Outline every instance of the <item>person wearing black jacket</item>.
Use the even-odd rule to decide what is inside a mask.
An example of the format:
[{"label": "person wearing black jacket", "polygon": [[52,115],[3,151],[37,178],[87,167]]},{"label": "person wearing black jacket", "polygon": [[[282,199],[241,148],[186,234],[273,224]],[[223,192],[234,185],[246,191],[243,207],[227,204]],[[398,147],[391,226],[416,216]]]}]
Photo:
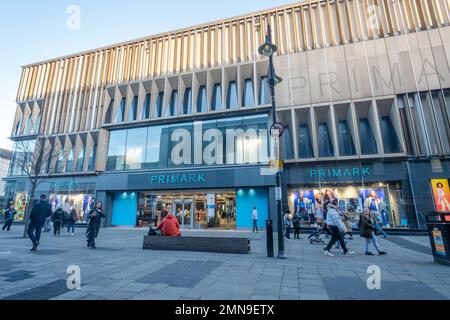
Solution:
[{"label": "person wearing black jacket", "polygon": [[12,224],[14,220],[14,217],[17,213],[15,209],[14,210],[14,206],[12,203],[8,206],[10,207],[5,211],[4,216],[5,214],[5,223],[2,229],[3,231],[6,230],[9,232],[11,228]]},{"label": "person wearing black jacket", "polygon": [[39,243],[41,235],[42,228],[45,224],[45,220],[52,215],[52,210],[50,204],[46,201],[46,195],[44,194],[40,196],[40,201],[33,206],[30,216],[30,223],[28,227],[27,234],[33,244],[31,251],[36,251],[40,243]]},{"label": "person wearing black jacket", "polygon": [[59,235],[60,235],[62,225],[62,221],[63,223],[65,213],[64,212],[61,205],[60,205],[54,213],[52,217],[52,220],[54,228],[54,236]]},{"label": "person wearing black jacket", "polygon": [[97,202],[95,208],[90,211],[88,215],[88,219],[87,240],[87,246],[92,249],[96,249],[95,240],[98,236],[101,224],[101,217],[105,218],[106,216],[103,212],[102,204],[101,202]]}]

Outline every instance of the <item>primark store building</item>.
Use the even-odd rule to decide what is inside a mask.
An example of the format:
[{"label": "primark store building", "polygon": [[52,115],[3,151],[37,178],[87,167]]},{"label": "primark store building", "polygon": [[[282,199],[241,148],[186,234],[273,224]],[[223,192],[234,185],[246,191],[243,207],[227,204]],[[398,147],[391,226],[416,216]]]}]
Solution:
[{"label": "primark store building", "polygon": [[[105,221],[106,226],[146,227],[166,209],[176,214],[184,228],[246,229],[251,227],[253,206],[258,209],[260,226],[264,228],[267,217],[276,220],[276,181],[274,176],[263,174],[268,167],[270,143],[268,131],[272,124],[271,101],[267,80],[268,59],[257,52],[264,40],[267,23],[272,26],[272,41],[279,47],[274,59],[276,73],[284,80],[276,88],[277,119],[286,127],[281,142],[285,170],[282,174],[283,207],[304,214],[303,226],[314,224],[308,214],[320,215],[320,204],[325,195],[332,193],[340,200],[340,207],[357,217],[364,208],[377,208],[385,228],[424,229],[426,216],[434,211],[450,211],[450,0],[307,0],[276,8],[173,31],[23,66],[17,97],[17,106],[11,137],[16,147],[7,182],[6,195],[15,202],[21,219],[29,200],[30,183],[18,162],[28,159],[34,154],[49,154],[46,165],[39,170],[43,180],[35,194],[46,193],[54,207],[60,205],[77,210],[81,224],[95,201],[103,201],[108,217]],[[19,145],[31,146],[26,153]]]}]

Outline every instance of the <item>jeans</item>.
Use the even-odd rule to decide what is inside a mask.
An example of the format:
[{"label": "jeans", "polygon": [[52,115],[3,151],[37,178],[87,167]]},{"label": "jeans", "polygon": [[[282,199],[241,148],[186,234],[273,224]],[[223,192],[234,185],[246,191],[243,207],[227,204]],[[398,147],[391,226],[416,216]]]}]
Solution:
[{"label": "jeans", "polygon": [[43,223],[31,222],[29,225],[27,232],[28,237],[29,237],[33,244],[35,244],[39,243],[41,235],[41,232],[43,227]]},{"label": "jeans", "polygon": [[9,220],[6,220],[4,225],[2,229],[3,230],[7,229],[7,231],[10,231],[13,221],[12,219],[7,219]]},{"label": "jeans", "polygon": [[316,219],[314,214],[309,214],[309,216],[310,224],[313,225],[316,223]]},{"label": "jeans", "polygon": [[75,223],[69,223],[67,227],[67,232],[70,233],[70,229],[72,229],[72,233],[74,233],[75,227]]},{"label": "jeans", "polygon": [[294,227],[294,239],[300,239],[300,227]]},{"label": "jeans", "polygon": [[384,237],[388,237],[388,236],[382,229],[378,223],[376,223],[375,226],[376,231]]},{"label": "jeans", "polygon": [[257,223],[258,221],[257,220],[253,220],[253,232],[258,232],[258,227]]},{"label": "jeans", "polygon": [[61,222],[55,221],[54,224],[54,235],[58,235],[56,234],[60,235],[61,227]]},{"label": "jeans", "polygon": [[365,248],[366,248],[366,252],[369,252],[369,248],[371,241],[377,251],[380,252],[382,251],[381,246],[379,244],[377,237],[374,233],[372,233],[372,237],[370,239],[366,239],[366,243]]},{"label": "jeans", "polygon": [[88,246],[91,247],[95,247],[96,229],[94,226],[88,226],[87,233],[87,238]]},{"label": "jeans", "polygon": [[338,227],[334,226],[329,226],[329,227],[331,231],[331,239],[329,243],[325,249],[326,251],[330,251],[334,244],[339,241],[341,247],[344,251],[345,254],[346,252],[347,254],[348,250],[346,246],[343,233],[340,231]]},{"label": "jeans", "polygon": [[286,238],[289,239],[290,239],[291,230],[291,226],[286,225]]}]

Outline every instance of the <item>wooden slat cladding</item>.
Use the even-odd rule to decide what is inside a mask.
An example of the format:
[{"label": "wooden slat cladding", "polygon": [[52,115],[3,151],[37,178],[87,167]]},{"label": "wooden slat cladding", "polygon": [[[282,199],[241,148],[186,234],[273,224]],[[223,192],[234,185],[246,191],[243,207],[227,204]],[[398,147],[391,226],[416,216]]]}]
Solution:
[{"label": "wooden slat cladding", "polygon": [[265,30],[268,20],[272,24],[274,41],[279,47],[279,54],[284,55],[353,43],[436,28],[449,25],[450,13],[450,0],[310,0],[233,19],[225,20],[197,27],[164,34],[81,54],[27,66],[23,68],[17,96],[17,102],[30,100],[45,99],[50,110],[46,110],[45,116],[49,125],[44,129],[47,134],[69,131],[87,130],[98,128],[101,124],[99,119],[105,90],[107,86],[181,73],[198,71],[234,63],[252,62],[263,58],[257,53],[258,45],[264,41]]}]

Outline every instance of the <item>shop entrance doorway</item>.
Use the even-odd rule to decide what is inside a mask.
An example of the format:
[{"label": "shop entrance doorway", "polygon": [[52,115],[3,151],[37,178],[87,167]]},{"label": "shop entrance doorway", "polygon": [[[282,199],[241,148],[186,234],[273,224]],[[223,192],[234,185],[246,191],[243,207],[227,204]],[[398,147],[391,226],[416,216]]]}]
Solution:
[{"label": "shop entrance doorway", "polygon": [[172,210],[172,214],[176,217],[177,217],[179,221],[181,221],[180,225],[181,229],[185,229],[186,227],[190,229],[194,229],[194,216],[193,212],[194,206],[194,199],[178,199],[173,201]]}]

